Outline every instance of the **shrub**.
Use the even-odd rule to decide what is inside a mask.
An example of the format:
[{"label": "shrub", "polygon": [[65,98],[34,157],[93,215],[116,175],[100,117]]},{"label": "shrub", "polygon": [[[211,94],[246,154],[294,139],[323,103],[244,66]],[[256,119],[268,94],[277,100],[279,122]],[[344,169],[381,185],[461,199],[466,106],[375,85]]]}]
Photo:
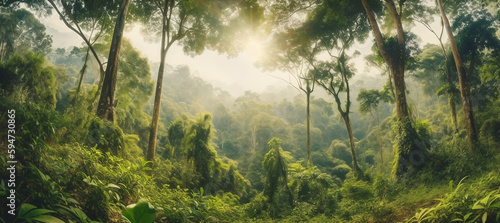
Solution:
[{"label": "shrub", "polygon": [[109,152],[113,155],[122,155],[124,146],[124,138],[123,131],[119,127],[108,121],[104,121],[98,118],[94,118],[91,122],[89,127],[89,131],[87,135],[86,145],[90,147],[95,147],[100,150],[104,152]]}]

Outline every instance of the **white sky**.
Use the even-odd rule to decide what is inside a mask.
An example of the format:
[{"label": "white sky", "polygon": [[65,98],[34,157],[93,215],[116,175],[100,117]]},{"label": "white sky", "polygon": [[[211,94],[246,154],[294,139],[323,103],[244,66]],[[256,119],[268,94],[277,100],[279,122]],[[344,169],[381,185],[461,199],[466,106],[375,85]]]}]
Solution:
[{"label": "white sky", "polygon": [[[272,76],[278,76],[287,79],[289,74],[282,72],[263,72],[253,64],[257,61],[257,55],[259,50],[257,45],[254,43],[249,46],[235,58],[229,58],[225,55],[221,55],[212,51],[206,51],[201,55],[194,57],[187,56],[182,52],[182,48],[174,43],[167,56],[166,63],[172,66],[183,65],[188,65],[193,73],[217,87],[230,92],[233,96],[237,97],[247,90],[258,92],[271,88],[282,88],[288,84]],[[39,18],[41,22],[46,25],[48,34],[53,35],[53,48],[66,48],[70,46],[82,46],[83,42],[80,37],[64,25],[55,13],[53,15],[45,18]],[[143,56],[147,57],[150,62],[159,62],[159,43],[151,43],[146,41],[142,36],[140,32],[140,27],[136,26],[132,28],[128,27],[124,36],[130,40],[135,48],[141,51]],[[374,72],[373,68],[367,69],[363,60],[364,54],[355,59],[357,71],[356,79],[362,79],[366,75],[379,75],[378,71]],[[422,24],[418,24],[411,30],[422,38],[421,47],[427,42],[437,43],[436,39]],[[353,51],[356,50],[366,53],[370,53],[370,49],[373,42],[373,38],[369,38],[364,44],[353,47]],[[437,33],[440,31],[440,24],[436,22],[432,24]],[[157,70],[152,70],[153,76],[156,76]]]}]

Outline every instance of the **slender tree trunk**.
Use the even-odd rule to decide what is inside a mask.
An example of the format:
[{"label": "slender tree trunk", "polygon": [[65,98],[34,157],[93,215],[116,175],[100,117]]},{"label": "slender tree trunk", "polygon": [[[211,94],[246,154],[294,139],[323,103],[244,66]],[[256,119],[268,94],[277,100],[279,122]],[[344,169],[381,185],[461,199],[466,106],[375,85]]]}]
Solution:
[{"label": "slender tree trunk", "polygon": [[[306,104],[306,138],[307,156],[307,160],[308,158],[307,164],[309,168],[312,164],[311,157],[311,151],[310,132],[310,123],[311,125],[310,116],[310,97],[311,93],[312,92],[308,91],[306,93],[306,99],[307,97]],[[308,88],[309,90],[309,85]]]},{"label": "slender tree trunk", "polygon": [[438,0],[438,4],[448,37],[450,43],[458,74],[460,87],[461,95],[465,118],[469,144],[469,148],[471,151],[475,151],[475,148],[479,141],[477,132],[475,124],[475,120],[473,111],[472,100],[470,92],[470,83],[468,79],[465,67],[460,57],[457,46],[451,28],[449,21],[445,13],[443,8],[442,1]]},{"label": "slender tree trunk", "polygon": [[71,103],[73,107],[74,106],[77,100],[77,98],[79,94],[83,80],[84,75],[85,71],[86,71],[89,54],[89,50],[90,48],[88,46],[85,58],[84,63],[81,70],[80,71],[80,77],[77,88],[75,95]]},{"label": "slender tree trunk", "polygon": [[167,30],[166,23],[167,17],[168,1],[165,1],[164,10],[164,14],[162,24],[163,29],[162,29],[161,52],[161,57],[160,66],[158,72],[157,82],[154,103],[153,115],[147,152],[146,159],[148,161],[155,161],[156,145],[157,131],[158,127],[161,99],[164,72],[166,55],[169,49],[170,44],[166,43],[167,35]]},{"label": "slender tree trunk", "polygon": [[355,143],[354,138],[351,121],[348,113],[347,113],[340,111],[338,112],[340,112],[346,126],[346,127],[348,134],[350,145],[351,154],[353,159],[353,169],[357,177],[362,176],[360,175],[361,170],[358,165],[356,152],[355,149]]},{"label": "slender tree trunk", "polygon": [[97,112],[97,116],[110,121],[114,120],[113,110],[114,104],[114,95],[116,87],[117,72],[118,68],[119,55],[121,47],[121,42],[123,35],[126,17],[131,0],[123,0],[120,11],[118,16],[113,34],[110,51],[108,58],[108,62],[104,78],[101,94],[98,105]]},{"label": "slender tree trunk", "polygon": [[162,53],[161,57],[162,57],[158,74],[156,89],[154,103],[154,105],[152,121],[150,132],[149,142],[147,151],[147,155],[146,160],[149,161],[154,161],[155,157],[156,149],[155,151],[156,143],[157,133],[159,117],[161,100],[162,87],[164,70],[164,62],[165,54]]}]

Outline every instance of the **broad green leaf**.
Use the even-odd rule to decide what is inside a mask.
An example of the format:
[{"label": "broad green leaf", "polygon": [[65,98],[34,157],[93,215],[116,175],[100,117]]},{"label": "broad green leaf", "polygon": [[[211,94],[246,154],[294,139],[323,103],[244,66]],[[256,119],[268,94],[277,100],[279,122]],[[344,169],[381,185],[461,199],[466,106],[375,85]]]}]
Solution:
[{"label": "broad green leaf", "polygon": [[47,215],[39,215],[39,216],[32,218],[29,219],[34,220],[44,223],[65,223],[62,220],[53,216]]},{"label": "broad green leaf", "polygon": [[36,206],[30,204],[24,203],[21,207],[18,214],[18,217],[24,217],[30,210],[35,209],[36,209]]},{"label": "broad green leaf", "polygon": [[149,223],[153,222],[156,216],[156,211],[152,205],[150,203],[143,199],[141,199],[137,204],[129,205],[126,209],[123,214],[131,223]]},{"label": "broad green leaf", "polygon": [[56,212],[51,210],[45,209],[41,209],[41,208],[39,209],[33,209],[26,213],[26,214],[22,217],[28,219],[32,219],[34,217],[44,215],[50,213],[54,213]]},{"label": "broad green leaf", "polygon": [[466,221],[472,214],[473,213],[469,213],[464,216],[464,221]]},{"label": "broad green leaf", "polygon": [[483,216],[482,217],[482,222],[485,223],[487,219],[487,212],[484,212]]}]

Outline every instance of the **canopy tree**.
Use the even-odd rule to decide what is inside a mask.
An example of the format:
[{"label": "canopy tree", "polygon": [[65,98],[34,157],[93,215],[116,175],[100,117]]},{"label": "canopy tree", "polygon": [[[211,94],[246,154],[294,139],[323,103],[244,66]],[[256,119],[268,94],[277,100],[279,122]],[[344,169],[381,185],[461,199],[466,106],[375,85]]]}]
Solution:
[{"label": "canopy tree", "polygon": [[[337,105],[337,109],[341,116],[346,128],[348,134],[353,164],[353,169],[356,175],[360,177],[361,171],[358,165],[355,147],[355,141],[352,128],[352,124],[350,116],[350,112],[351,102],[349,80],[354,74],[348,64],[348,58],[342,50],[340,54],[337,58],[337,62],[319,62],[314,68],[313,72],[317,79],[317,83],[333,96]],[[344,107],[342,106],[341,93],[346,93],[346,101]]]},{"label": "canopy tree", "polygon": [[211,141],[213,137],[213,127],[210,114],[202,114],[198,116],[197,120],[188,127],[185,134],[182,139],[182,143],[187,160],[194,168],[195,171],[201,175],[198,182],[198,186],[204,186],[211,182],[211,174],[213,171],[217,154]]},{"label": "canopy tree", "polygon": [[496,30],[500,27],[498,20],[485,10],[473,10],[470,14],[457,16],[452,26],[453,29],[457,31],[456,39],[458,50],[465,65],[466,69],[467,80],[470,82],[472,102],[481,110],[488,101],[486,98],[487,94],[485,91],[488,87],[488,85],[483,83],[478,73],[478,67],[483,63],[485,55],[491,52],[498,51],[500,50],[500,42],[495,34]]},{"label": "canopy tree", "polygon": [[[284,24],[285,27],[275,42],[276,45],[280,46],[282,59],[277,61],[279,66],[286,67],[294,63],[300,65],[301,61],[306,61],[310,67],[305,80],[312,80],[322,86],[335,97],[340,109],[341,106],[339,94],[345,90],[344,85],[351,74],[347,74],[345,68],[339,65],[339,69],[344,71],[345,76],[340,75],[339,79],[335,79],[333,75],[326,74],[334,70],[327,71],[329,62],[318,62],[318,58],[325,54],[335,61],[331,63],[346,65],[346,59],[344,51],[350,47],[356,39],[363,40],[366,36],[369,27],[363,22],[365,16],[362,12],[361,3],[348,3],[344,1],[330,0],[323,1],[314,1],[308,2],[307,7],[293,7],[293,5],[286,7],[277,2],[273,7],[275,14],[287,14],[291,17],[301,17],[299,12],[306,14],[305,19],[302,23],[292,25]],[[358,174],[358,170],[354,146],[354,139],[349,127],[347,127],[350,138],[354,169]],[[346,126],[351,126],[347,109],[343,116]],[[350,107],[350,99],[348,99],[346,107]],[[339,81],[337,86],[333,87],[337,81]],[[336,50],[338,55],[334,55]],[[335,91],[332,89],[338,87]]]},{"label": "canopy tree", "polygon": [[310,50],[304,46],[297,46],[297,41],[290,41],[290,38],[294,38],[295,32],[294,30],[288,30],[288,32],[281,33],[276,36],[273,41],[270,42],[270,52],[268,57],[263,58],[259,65],[263,65],[265,69],[275,69],[277,68],[288,72],[290,78],[286,79],[279,77],[278,78],[286,82],[299,91],[303,92],[306,96],[306,139],[307,161],[308,166],[312,166],[311,157],[311,139],[310,135],[311,123],[310,107],[311,95],[314,91],[315,87],[315,76],[310,73],[313,68],[309,62],[310,58],[315,56],[317,53],[318,47],[311,47],[314,49]]},{"label": "canopy tree", "polygon": [[56,77],[60,78],[65,75],[64,70],[60,70],[55,67],[46,65],[46,61],[44,57],[31,51],[26,51],[21,54],[15,54],[10,56],[9,60],[4,63],[0,63],[0,71],[1,79],[0,84],[2,96],[12,96],[17,101],[25,103],[34,103],[39,105],[40,107],[48,109],[54,109],[56,104]]},{"label": "canopy tree", "polygon": [[440,10],[442,19],[446,30],[453,55],[459,79],[460,89],[465,118],[470,150],[474,150],[478,143],[478,137],[475,120],[471,96],[470,91],[470,83],[467,78],[466,70],[459,53],[455,38],[451,29],[450,23],[448,19],[444,10],[442,1],[438,0],[438,6]]},{"label": "canopy tree", "polygon": [[367,16],[374,37],[380,53],[385,62],[388,66],[393,79],[398,125],[398,137],[396,141],[395,151],[396,155],[393,172],[399,177],[412,170],[423,167],[428,153],[424,145],[419,138],[415,129],[412,124],[412,120],[408,106],[406,95],[405,78],[405,67],[407,60],[407,48],[405,38],[405,32],[403,26],[403,18],[409,10],[404,8],[409,3],[413,10],[409,12],[415,12],[415,10],[421,3],[414,1],[396,0],[383,0],[389,12],[389,22],[393,25],[391,30],[395,29],[397,36],[396,38],[388,38],[383,35],[376,18],[375,14],[379,1],[375,1],[361,0]]},{"label": "canopy tree", "polygon": [[203,52],[206,48],[215,49],[221,52],[235,52],[235,48],[231,45],[232,37],[236,36],[237,31],[236,27],[245,27],[251,25],[260,17],[261,11],[255,0],[223,1],[196,1],[174,0],[153,1],[139,0],[136,5],[136,9],[139,13],[138,17],[145,25],[146,31],[152,35],[161,36],[160,46],[160,63],[158,74],[149,141],[147,152],[147,160],[154,161],[162,89],[166,55],[173,44],[177,42],[183,46],[184,52],[194,56]]},{"label": "canopy tree", "polygon": [[277,138],[273,138],[268,142],[269,152],[265,156],[263,162],[262,160],[262,165],[265,171],[265,180],[264,195],[267,196],[270,203],[274,203],[275,196],[278,191],[280,184],[283,184],[288,194],[290,206],[293,207],[293,197],[290,188],[288,187],[287,172],[287,159],[290,159],[290,156],[284,152],[280,145],[281,144],[281,140]]},{"label": "canopy tree", "polygon": [[45,32],[46,30],[45,26],[31,13],[25,9],[4,8],[0,7],[0,62],[4,62],[8,60],[11,55],[15,53],[21,53],[27,50],[31,50],[44,56],[48,54],[51,50],[52,44],[52,37]]}]

